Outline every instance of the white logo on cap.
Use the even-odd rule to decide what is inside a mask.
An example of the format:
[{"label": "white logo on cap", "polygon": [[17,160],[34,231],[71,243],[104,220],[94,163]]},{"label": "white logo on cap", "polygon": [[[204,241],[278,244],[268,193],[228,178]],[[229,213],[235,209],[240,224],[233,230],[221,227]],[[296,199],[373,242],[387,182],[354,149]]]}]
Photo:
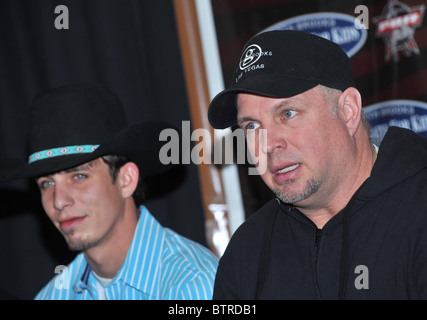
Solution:
[{"label": "white logo on cap", "polygon": [[239,65],[240,69],[243,70],[256,62],[262,56],[262,52],[261,48],[257,45],[255,44],[251,44],[253,45],[248,46],[242,55]]}]

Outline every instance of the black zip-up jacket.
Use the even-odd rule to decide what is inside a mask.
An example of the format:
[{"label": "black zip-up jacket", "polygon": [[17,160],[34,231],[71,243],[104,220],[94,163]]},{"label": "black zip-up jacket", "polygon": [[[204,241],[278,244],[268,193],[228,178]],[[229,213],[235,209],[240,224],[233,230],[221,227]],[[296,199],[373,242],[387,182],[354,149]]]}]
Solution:
[{"label": "black zip-up jacket", "polygon": [[214,299],[427,299],[427,139],[406,129],[391,127],[381,143],[377,160],[369,177],[358,190],[345,208],[334,216],[321,230],[303,214],[292,206],[272,200],[243,223],[234,234],[219,264],[214,289]]}]

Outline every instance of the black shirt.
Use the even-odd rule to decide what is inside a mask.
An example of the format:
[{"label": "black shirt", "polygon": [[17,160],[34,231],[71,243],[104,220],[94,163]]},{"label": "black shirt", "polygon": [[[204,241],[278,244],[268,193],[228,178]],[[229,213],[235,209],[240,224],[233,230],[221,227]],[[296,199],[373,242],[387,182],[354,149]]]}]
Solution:
[{"label": "black shirt", "polygon": [[381,144],[377,160],[371,174],[354,196],[354,201],[328,221],[321,231],[303,214],[292,206],[272,200],[243,223],[234,234],[219,264],[214,289],[214,299],[314,299],[427,299],[427,139],[408,130],[392,127],[388,131]]}]

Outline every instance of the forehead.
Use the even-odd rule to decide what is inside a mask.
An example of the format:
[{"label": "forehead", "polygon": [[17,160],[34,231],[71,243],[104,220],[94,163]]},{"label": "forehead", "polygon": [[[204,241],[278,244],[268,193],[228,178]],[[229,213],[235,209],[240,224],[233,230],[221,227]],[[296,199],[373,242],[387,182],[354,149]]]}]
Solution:
[{"label": "forehead", "polygon": [[286,98],[274,98],[244,93],[240,93],[237,97],[237,119],[240,123],[244,118],[261,114],[274,114],[276,111],[281,110],[286,107],[290,108],[294,107],[298,105],[302,106],[308,103],[309,99],[306,99],[302,96],[297,96]]},{"label": "forehead", "polygon": [[63,170],[62,172],[66,173],[84,170],[88,170],[95,169],[101,166],[103,162],[102,160],[101,162],[101,158],[97,158],[97,159],[91,161],[69,169]]},{"label": "forehead", "polygon": [[36,180],[43,177],[51,177],[57,175],[65,174],[70,173],[82,171],[93,171],[98,169],[102,167],[103,163],[106,167],[106,165],[102,160],[101,158],[97,158],[97,159],[90,161],[74,167],[67,169],[55,172],[36,178]]},{"label": "forehead", "polygon": [[300,107],[317,105],[324,106],[327,100],[324,92],[319,85],[313,88],[299,94],[291,97],[275,98],[247,93],[238,93],[236,99],[236,103],[238,115],[247,112],[252,112],[258,109],[268,109],[273,112],[284,107],[300,106]]}]

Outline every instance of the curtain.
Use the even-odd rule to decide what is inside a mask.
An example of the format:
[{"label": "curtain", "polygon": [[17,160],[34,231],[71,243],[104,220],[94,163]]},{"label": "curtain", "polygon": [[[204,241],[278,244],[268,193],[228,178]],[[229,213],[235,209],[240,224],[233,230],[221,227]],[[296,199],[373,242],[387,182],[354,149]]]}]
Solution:
[{"label": "curtain", "polygon": [[[96,81],[108,85],[121,99],[131,124],[147,120],[166,120],[179,129],[184,121],[190,120],[174,13],[173,3],[169,0],[148,1],[144,0],[1,0],[0,5],[0,143],[1,157],[25,159],[26,155],[26,145],[30,105],[36,93],[54,87],[86,81]],[[31,299],[54,275],[55,266],[68,264],[76,253],[69,251],[62,237],[45,215],[40,203],[39,192],[32,181],[17,181],[0,184],[0,193],[2,208],[0,215],[0,297],[4,299]],[[193,163],[177,168],[149,183],[147,207],[162,224],[193,240],[206,245],[204,218],[197,168]],[[55,13],[55,8],[61,5],[68,9],[68,21],[62,19],[64,11]]]}]

